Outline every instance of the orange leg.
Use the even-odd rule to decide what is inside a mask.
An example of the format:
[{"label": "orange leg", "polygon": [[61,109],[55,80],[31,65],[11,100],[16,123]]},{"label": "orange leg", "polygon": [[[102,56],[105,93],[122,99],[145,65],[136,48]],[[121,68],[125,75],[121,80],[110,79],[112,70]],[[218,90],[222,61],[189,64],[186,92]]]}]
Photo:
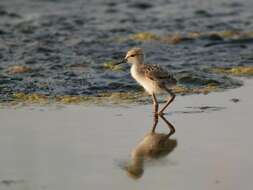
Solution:
[{"label": "orange leg", "polygon": [[173,134],[175,133],[175,129],[173,125],[164,117],[164,112],[166,109],[171,103],[175,98],[175,94],[170,91],[171,90],[166,89],[166,90],[171,96],[171,97],[166,103],[164,107],[159,111],[158,115],[160,116],[170,129],[170,132],[167,136],[169,137]]},{"label": "orange leg", "polygon": [[170,133],[167,135],[167,139],[168,138],[175,133],[175,129],[173,125],[163,116],[165,115],[160,115],[160,116],[163,120],[168,126],[170,129]]},{"label": "orange leg", "polygon": [[159,114],[160,116],[165,114],[164,113],[165,110],[171,103],[175,98],[175,94],[170,91],[171,90],[166,89],[167,91],[171,96],[171,98],[167,101],[165,105],[160,111],[158,114]]}]

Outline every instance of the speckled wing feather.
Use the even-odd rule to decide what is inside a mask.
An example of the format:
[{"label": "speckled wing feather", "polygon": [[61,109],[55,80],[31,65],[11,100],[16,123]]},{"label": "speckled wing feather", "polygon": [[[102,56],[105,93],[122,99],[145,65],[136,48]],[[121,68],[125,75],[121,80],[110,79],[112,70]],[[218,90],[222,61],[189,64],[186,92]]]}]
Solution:
[{"label": "speckled wing feather", "polygon": [[169,84],[175,84],[176,82],[176,80],[171,73],[170,73],[165,69],[157,65],[144,64],[144,73],[145,77],[146,77],[154,81],[156,81],[160,83]]}]

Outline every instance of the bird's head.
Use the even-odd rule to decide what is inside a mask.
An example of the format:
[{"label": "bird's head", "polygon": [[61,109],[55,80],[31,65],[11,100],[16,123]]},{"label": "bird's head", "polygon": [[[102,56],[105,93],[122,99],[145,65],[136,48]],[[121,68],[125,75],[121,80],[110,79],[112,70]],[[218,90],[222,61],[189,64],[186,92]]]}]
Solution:
[{"label": "bird's head", "polygon": [[122,61],[117,64],[125,63],[134,64],[139,64],[143,63],[144,59],[144,53],[142,49],[140,48],[133,48],[129,50],[126,54],[126,55]]}]

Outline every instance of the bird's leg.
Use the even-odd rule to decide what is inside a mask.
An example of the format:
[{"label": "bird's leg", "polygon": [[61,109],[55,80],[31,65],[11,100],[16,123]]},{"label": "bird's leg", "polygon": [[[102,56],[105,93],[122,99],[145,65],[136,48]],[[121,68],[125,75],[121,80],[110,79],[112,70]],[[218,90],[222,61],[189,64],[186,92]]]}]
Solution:
[{"label": "bird's leg", "polygon": [[159,107],[155,94],[152,94],[153,106],[153,111],[154,115],[153,116],[153,124],[152,133],[156,132],[155,131],[156,125],[157,127],[158,119],[158,105]]},{"label": "bird's leg", "polygon": [[163,116],[165,115],[160,115],[160,116],[168,126],[170,129],[170,131],[168,135],[166,135],[166,138],[168,138],[173,134],[175,133],[175,129],[173,125]]},{"label": "bird's leg", "polygon": [[164,117],[164,112],[165,110],[175,98],[175,94],[170,91],[170,90],[166,88],[166,90],[171,96],[169,100],[167,101],[165,105],[158,114],[167,125],[170,129],[170,133],[167,135],[166,135],[168,139],[172,134],[174,134],[175,133],[175,129],[173,125]]},{"label": "bird's leg", "polygon": [[155,94],[152,94],[153,106],[154,116],[155,114],[158,115],[158,105],[159,107],[158,102],[156,98]]},{"label": "bird's leg", "polygon": [[165,109],[168,107],[175,98],[175,94],[168,89],[165,90],[171,95],[170,99],[166,102],[165,106],[162,108],[158,114],[159,116],[163,116],[164,114]]}]

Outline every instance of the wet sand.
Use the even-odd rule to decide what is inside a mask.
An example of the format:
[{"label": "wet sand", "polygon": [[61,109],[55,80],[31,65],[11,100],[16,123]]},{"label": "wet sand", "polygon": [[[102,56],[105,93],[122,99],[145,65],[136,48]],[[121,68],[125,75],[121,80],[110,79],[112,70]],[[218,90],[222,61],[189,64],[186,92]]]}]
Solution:
[{"label": "wet sand", "polygon": [[[176,133],[171,138],[177,140],[177,146],[165,157],[152,160],[144,164],[143,175],[138,179],[132,179],[123,168],[125,164],[131,157],[131,152],[149,131],[152,124],[151,105],[115,107],[95,107],[69,106],[59,109],[54,106],[46,107],[27,107],[15,109],[0,109],[0,148],[1,152],[0,163],[0,190],[15,189],[21,190],[38,189],[59,190],[80,189],[152,189],[195,190],[210,189],[223,190],[252,189],[253,155],[251,150],[253,129],[251,120],[253,103],[252,99],[253,81],[247,79],[243,87],[229,91],[204,95],[178,96],[166,116],[169,121],[175,125]],[[161,120],[156,130],[160,133],[169,133],[165,125]]]}]

